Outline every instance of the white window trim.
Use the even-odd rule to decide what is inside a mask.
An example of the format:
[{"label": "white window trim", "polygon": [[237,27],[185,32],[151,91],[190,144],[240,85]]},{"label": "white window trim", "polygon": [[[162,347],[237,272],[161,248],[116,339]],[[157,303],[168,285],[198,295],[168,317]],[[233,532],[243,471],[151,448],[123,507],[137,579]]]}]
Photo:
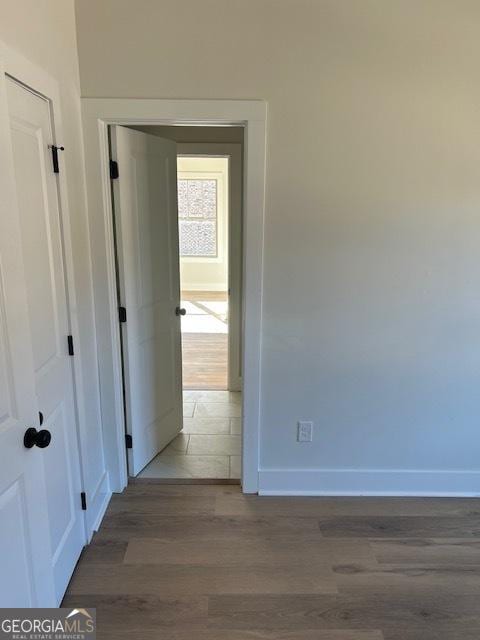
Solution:
[{"label": "white window trim", "polygon": [[[184,256],[180,253],[180,258],[183,262],[190,263],[194,263],[200,261],[203,263],[219,263],[225,258],[224,253],[227,242],[228,229],[226,227],[228,223],[228,185],[227,180],[228,176],[223,172],[217,171],[178,171],[178,179],[182,179],[189,180],[194,179],[205,180],[212,179],[217,182],[217,211],[215,220],[216,226],[216,235],[217,253],[214,257],[210,255]],[[223,217],[218,214],[222,207],[226,210]],[[179,216],[179,220],[188,220]],[[195,222],[195,217],[190,219]]]}]

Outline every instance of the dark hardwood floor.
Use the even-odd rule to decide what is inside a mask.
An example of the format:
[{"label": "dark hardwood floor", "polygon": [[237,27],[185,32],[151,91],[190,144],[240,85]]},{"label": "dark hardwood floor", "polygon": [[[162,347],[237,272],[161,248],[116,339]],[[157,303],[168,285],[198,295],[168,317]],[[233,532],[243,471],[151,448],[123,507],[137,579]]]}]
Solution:
[{"label": "dark hardwood floor", "polygon": [[99,532],[82,554],[64,601],[64,606],[97,607],[98,639],[227,640],[476,640],[480,639],[480,501],[475,499],[324,498],[243,496],[237,486],[165,485],[149,481],[136,481],[121,495],[114,496]]}]

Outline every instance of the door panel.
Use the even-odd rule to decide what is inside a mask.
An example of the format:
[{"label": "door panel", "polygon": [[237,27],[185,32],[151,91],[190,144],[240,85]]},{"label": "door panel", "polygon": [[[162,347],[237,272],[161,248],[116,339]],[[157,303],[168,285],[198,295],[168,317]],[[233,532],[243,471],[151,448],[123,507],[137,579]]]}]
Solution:
[{"label": "door panel", "polygon": [[43,149],[48,147],[48,142],[44,139],[42,129],[15,119],[11,115],[13,144],[17,181],[21,176],[19,169],[25,176],[29,176],[29,189],[16,188],[19,208],[21,214],[22,242],[25,255],[26,280],[27,288],[35,370],[40,375],[44,367],[55,366],[55,359],[60,349],[60,342],[55,311],[56,283],[51,271],[51,243],[48,235],[49,229],[47,194],[44,190],[46,171]]},{"label": "door panel", "polygon": [[132,435],[133,448],[129,450],[129,473],[136,476],[151,459],[173,439],[182,428],[182,398],[180,321],[175,311],[180,302],[176,168],[176,146],[174,142],[121,127],[112,127],[112,149],[119,166],[119,179],[115,180],[114,195],[120,292],[122,303],[127,307],[127,323],[122,326],[127,431]]},{"label": "door panel", "polygon": [[43,453],[54,577],[57,600],[62,597],[85,541],[84,521],[80,500],[81,486],[71,363],[67,348],[67,338],[69,330],[57,183],[52,166],[49,145],[53,140],[49,102],[10,79],[6,81],[16,186],[25,272],[29,321],[33,347],[35,390],[38,406],[44,417],[43,427],[52,433],[51,443]]},{"label": "door panel", "polygon": [[35,447],[27,450],[22,443],[26,427],[38,426],[38,415],[35,400],[32,348],[30,337],[21,241],[15,194],[8,115],[5,94],[5,77],[3,72],[0,76],[0,330],[0,547],[0,607],[51,607],[56,605],[54,589],[48,521],[46,513],[46,490],[44,478],[43,457],[44,451]]},{"label": "door panel", "polygon": [[[66,415],[64,406],[60,404],[49,415],[43,426],[52,433],[52,445],[45,450],[44,460],[45,466],[49,471],[49,477],[47,481],[48,492],[47,497],[48,510],[50,517],[50,526],[52,546],[57,552],[62,546],[62,540],[65,534],[74,525],[76,509],[72,499],[74,492],[73,478],[69,468],[69,457],[71,449],[68,430],[68,419]],[[55,434],[55,441],[53,444],[53,434]]]},{"label": "door panel", "polygon": [[27,498],[24,483],[20,477],[15,482],[6,489],[0,496],[0,515],[3,524],[0,538],[3,558],[2,565],[2,570],[5,576],[9,576],[10,581],[9,588],[2,591],[1,607],[35,607],[36,595],[34,591],[34,574],[30,557],[30,550],[28,526],[26,511]]}]

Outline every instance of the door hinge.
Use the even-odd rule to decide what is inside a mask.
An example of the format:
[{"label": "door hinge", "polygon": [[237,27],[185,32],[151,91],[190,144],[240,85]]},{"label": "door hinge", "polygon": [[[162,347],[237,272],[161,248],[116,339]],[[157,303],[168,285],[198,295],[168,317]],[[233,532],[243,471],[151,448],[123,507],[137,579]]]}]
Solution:
[{"label": "door hinge", "polygon": [[59,147],[55,145],[51,145],[52,158],[53,172],[58,174],[59,172],[58,151],[63,151],[65,147],[61,146]]},{"label": "door hinge", "polygon": [[117,161],[110,159],[110,177],[113,181],[113,179],[118,179],[119,177],[119,172],[118,165]]},{"label": "door hinge", "polygon": [[87,505],[86,494],[85,492],[81,492],[81,502],[82,510],[86,511],[87,509]]},{"label": "door hinge", "polygon": [[74,354],[74,346],[73,337],[72,335],[68,335],[67,337],[68,345],[68,354],[71,356],[75,355]]},{"label": "door hinge", "polygon": [[127,312],[125,307],[121,306],[118,308],[119,316],[119,321],[120,323],[124,323],[127,322]]},{"label": "door hinge", "polygon": [[130,434],[126,434],[125,436],[126,448],[128,449],[132,449],[133,447],[133,442],[132,435]]}]

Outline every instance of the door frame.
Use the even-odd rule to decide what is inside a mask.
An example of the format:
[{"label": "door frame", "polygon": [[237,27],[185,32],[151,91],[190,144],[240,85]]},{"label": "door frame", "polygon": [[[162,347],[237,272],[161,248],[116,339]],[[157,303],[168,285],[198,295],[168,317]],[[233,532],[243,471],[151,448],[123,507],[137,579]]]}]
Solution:
[{"label": "door frame", "polygon": [[108,125],[244,126],[243,227],[243,347],[242,351],[243,387],[242,486],[244,493],[258,492],[261,364],[261,342],[265,192],[267,104],[262,100],[178,100],[111,98],[83,98],[82,103],[88,195],[89,224],[91,244],[101,396],[101,404],[105,451],[112,491],[120,492],[125,488],[128,481],[126,460],[125,425],[123,406],[121,358],[113,233],[113,216],[109,166]]},{"label": "door frame", "polygon": [[228,235],[227,239],[228,249],[228,364],[228,391],[242,391],[242,365],[241,361],[242,339],[242,257],[243,253],[242,230],[243,211],[242,194],[242,178],[243,172],[242,143],[236,142],[192,142],[177,142],[178,156],[183,157],[223,157],[228,158]]},{"label": "door frame", "polygon": [[[23,86],[48,102],[51,117],[52,143],[62,146],[64,138],[59,87],[57,81],[42,68],[36,65],[0,40],[0,86],[1,100],[5,97],[5,76],[9,76]],[[80,322],[77,311],[78,308],[75,283],[70,210],[68,200],[66,164],[60,152],[59,157],[60,170],[57,176],[57,187],[64,272],[65,276],[67,316],[70,333],[75,344],[80,345]],[[79,455],[80,485],[85,490],[85,469],[82,461],[86,446],[86,414],[84,402],[84,394],[81,353],[79,348],[71,360],[72,381],[74,402],[75,430],[74,437],[77,438]],[[98,521],[89,521],[87,512],[83,512],[83,527],[85,544],[89,540]]]}]

